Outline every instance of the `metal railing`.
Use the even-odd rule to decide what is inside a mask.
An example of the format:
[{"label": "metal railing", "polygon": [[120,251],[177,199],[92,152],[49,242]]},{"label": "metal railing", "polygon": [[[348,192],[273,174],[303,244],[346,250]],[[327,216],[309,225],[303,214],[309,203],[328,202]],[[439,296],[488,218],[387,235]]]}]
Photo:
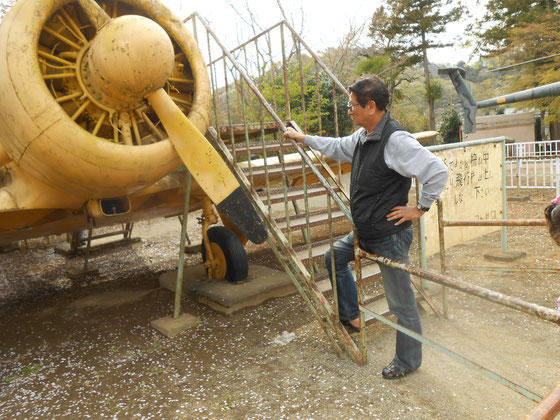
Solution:
[{"label": "metal railing", "polygon": [[[469,294],[536,316],[540,318],[560,325],[560,312],[534,304],[474,285],[440,274],[436,274],[409,264],[401,263],[373,254],[362,251],[360,257],[366,259],[370,259],[384,265],[403,271],[432,282]],[[364,312],[427,345],[484,374],[535,402],[540,402],[543,397],[477,364],[458,354],[435,343],[416,333],[390,321],[366,308],[359,308]]]},{"label": "metal railing", "polygon": [[[438,200],[438,217],[440,244],[440,254],[441,274],[436,274],[409,264],[400,263],[381,256],[361,251],[358,259],[369,259],[393,268],[406,272],[423,279],[433,282],[442,286],[444,291],[450,288],[532,315],[544,320],[560,325],[560,312],[472,284],[445,275],[448,268],[461,269],[471,269],[473,267],[447,266],[445,260],[445,228],[461,226],[541,226],[545,225],[545,220],[488,220],[456,221],[444,220],[442,201]],[[406,334],[469,367],[506,386],[538,404],[530,415],[534,418],[553,418],[560,410],[560,394],[557,387],[545,398],[472,361],[463,356],[385,318],[367,308],[361,307],[360,310],[366,314]],[[527,272],[560,272],[559,268],[551,269],[529,268],[525,267],[520,271]],[[444,313],[447,318],[447,294],[442,292]],[[477,267],[476,269],[492,270],[492,267]],[[499,271],[509,271],[505,269]]]},{"label": "metal railing", "polygon": [[[348,93],[321,61],[308,47],[286,21],[281,22],[230,51],[223,45],[203,18],[194,13],[184,21],[190,24],[208,63],[213,97],[213,120],[209,132],[216,147],[230,166],[269,230],[269,244],[284,269],[318,321],[337,352],[348,354],[356,363],[366,363],[365,330],[358,346],[338,320],[336,286],[331,301],[323,292],[326,272],[314,264],[333,243],[341,233],[352,230],[351,216],[347,205],[348,197],[339,175],[350,167],[325,161],[322,155],[312,150],[306,150],[294,141],[285,141],[282,135],[288,125],[308,131],[337,136],[341,135],[339,107],[345,107]],[[322,221],[329,229],[315,231]],[[197,31],[201,28],[205,32],[204,37]],[[326,118],[335,123],[329,127]],[[348,131],[353,127],[346,122]]]},{"label": "metal railing", "polygon": [[541,141],[508,143],[506,145],[506,158],[525,158],[548,157],[548,158],[555,157],[560,157],[560,140],[546,140]]},{"label": "metal railing", "polygon": [[506,144],[506,186],[511,189],[515,188],[519,190],[524,188],[539,189],[555,189],[560,192],[560,140],[545,141],[516,143]]},{"label": "metal railing", "polygon": [[[283,141],[282,134],[289,123],[297,129],[303,125],[304,130],[339,136],[337,98],[348,94],[331,74],[321,66],[320,60],[312,53],[286,22],[281,22],[230,52],[219,42],[206,21],[194,13],[185,21],[192,21],[195,34],[197,20],[205,29],[209,65],[213,90],[214,114],[214,126],[209,130],[217,148],[229,163],[269,230],[269,245],[339,354],[347,353],[355,362],[362,364],[367,361],[365,326],[366,313],[398,330],[403,328],[364,306],[364,292],[361,286],[362,273],[367,259],[393,266],[399,263],[361,252],[356,261],[361,330],[358,346],[338,321],[336,280],[333,285],[333,306],[318,287],[314,260],[320,255],[312,239],[311,229],[315,227],[309,199],[322,189],[326,192],[328,232],[326,242],[332,253],[340,220],[352,221],[346,203],[347,195],[328,163],[312,151],[305,151],[297,143]],[[317,72],[312,79],[318,80],[326,74],[333,92],[331,99],[335,118],[334,133],[326,132],[321,111],[326,103],[314,84],[307,86],[303,76],[306,58]],[[540,401],[541,397],[458,355],[410,331],[402,331],[503,383],[535,401]],[[459,284],[443,276],[408,266],[399,268],[426,279],[435,278],[450,287]],[[275,30],[280,32],[281,49],[276,62],[271,45]],[[534,313],[549,313],[516,300],[515,305],[526,307]],[[287,74],[290,70],[300,84],[291,84]],[[247,51],[251,45],[254,50],[253,61]],[[303,201],[305,212],[300,211],[297,201]],[[504,298],[487,291],[493,300]],[[283,83],[264,83],[279,78]],[[283,213],[282,220],[275,218],[275,213]],[[352,226],[347,224],[342,226],[346,233]],[[263,50],[258,44],[264,42],[267,48]],[[302,51],[307,51],[310,55],[304,59]],[[346,169],[338,165],[339,174]],[[289,48],[286,33],[291,39]]]}]

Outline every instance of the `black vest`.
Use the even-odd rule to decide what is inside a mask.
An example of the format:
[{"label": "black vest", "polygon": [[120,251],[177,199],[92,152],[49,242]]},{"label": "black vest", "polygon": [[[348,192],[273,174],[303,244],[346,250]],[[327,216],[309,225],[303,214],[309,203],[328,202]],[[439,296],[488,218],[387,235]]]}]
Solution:
[{"label": "black vest", "polygon": [[366,240],[386,236],[410,226],[413,222],[407,221],[397,226],[393,225],[398,221],[387,221],[387,215],[393,207],[407,205],[409,192],[411,185],[411,179],[403,176],[388,167],[384,159],[384,150],[388,140],[393,132],[406,130],[388,115],[379,139],[369,139],[363,142],[358,141],[353,155],[350,190],[350,203],[352,216],[358,238]]}]

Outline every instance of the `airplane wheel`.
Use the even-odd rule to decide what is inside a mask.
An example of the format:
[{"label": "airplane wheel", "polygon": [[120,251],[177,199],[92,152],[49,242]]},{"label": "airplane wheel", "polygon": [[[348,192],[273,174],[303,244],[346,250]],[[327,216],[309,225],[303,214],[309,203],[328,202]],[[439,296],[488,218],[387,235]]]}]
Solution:
[{"label": "airplane wheel", "polygon": [[[242,243],[233,231],[223,226],[215,226],[208,229],[208,236],[210,240],[213,255],[218,264],[217,268],[214,270],[213,277],[217,279],[226,279],[230,282],[235,283],[240,282],[246,279],[248,275],[248,260],[247,255]],[[204,263],[206,260],[206,249],[203,241],[201,249],[202,257]]]}]

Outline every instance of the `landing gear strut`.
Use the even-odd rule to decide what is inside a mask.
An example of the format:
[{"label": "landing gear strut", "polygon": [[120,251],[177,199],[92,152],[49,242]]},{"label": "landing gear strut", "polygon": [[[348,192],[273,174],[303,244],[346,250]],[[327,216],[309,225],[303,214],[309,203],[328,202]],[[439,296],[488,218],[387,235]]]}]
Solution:
[{"label": "landing gear strut", "polygon": [[248,258],[242,242],[232,230],[223,226],[216,226],[210,227],[210,225],[217,223],[218,218],[209,199],[205,198],[203,202],[202,233],[203,238],[201,250],[203,261],[209,277],[220,280],[225,279],[233,283],[237,283],[246,279],[248,275]]}]

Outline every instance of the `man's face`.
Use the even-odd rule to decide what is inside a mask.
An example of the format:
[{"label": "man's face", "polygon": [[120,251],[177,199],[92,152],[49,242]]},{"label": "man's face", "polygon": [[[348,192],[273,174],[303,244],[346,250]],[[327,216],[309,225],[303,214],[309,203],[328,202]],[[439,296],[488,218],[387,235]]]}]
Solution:
[{"label": "man's face", "polygon": [[352,118],[355,125],[363,127],[368,124],[367,123],[371,117],[371,113],[372,109],[371,105],[374,105],[372,101],[368,102],[364,108],[359,103],[355,94],[356,93],[351,93],[349,100],[350,106],[348,110],[348,113]]}]

